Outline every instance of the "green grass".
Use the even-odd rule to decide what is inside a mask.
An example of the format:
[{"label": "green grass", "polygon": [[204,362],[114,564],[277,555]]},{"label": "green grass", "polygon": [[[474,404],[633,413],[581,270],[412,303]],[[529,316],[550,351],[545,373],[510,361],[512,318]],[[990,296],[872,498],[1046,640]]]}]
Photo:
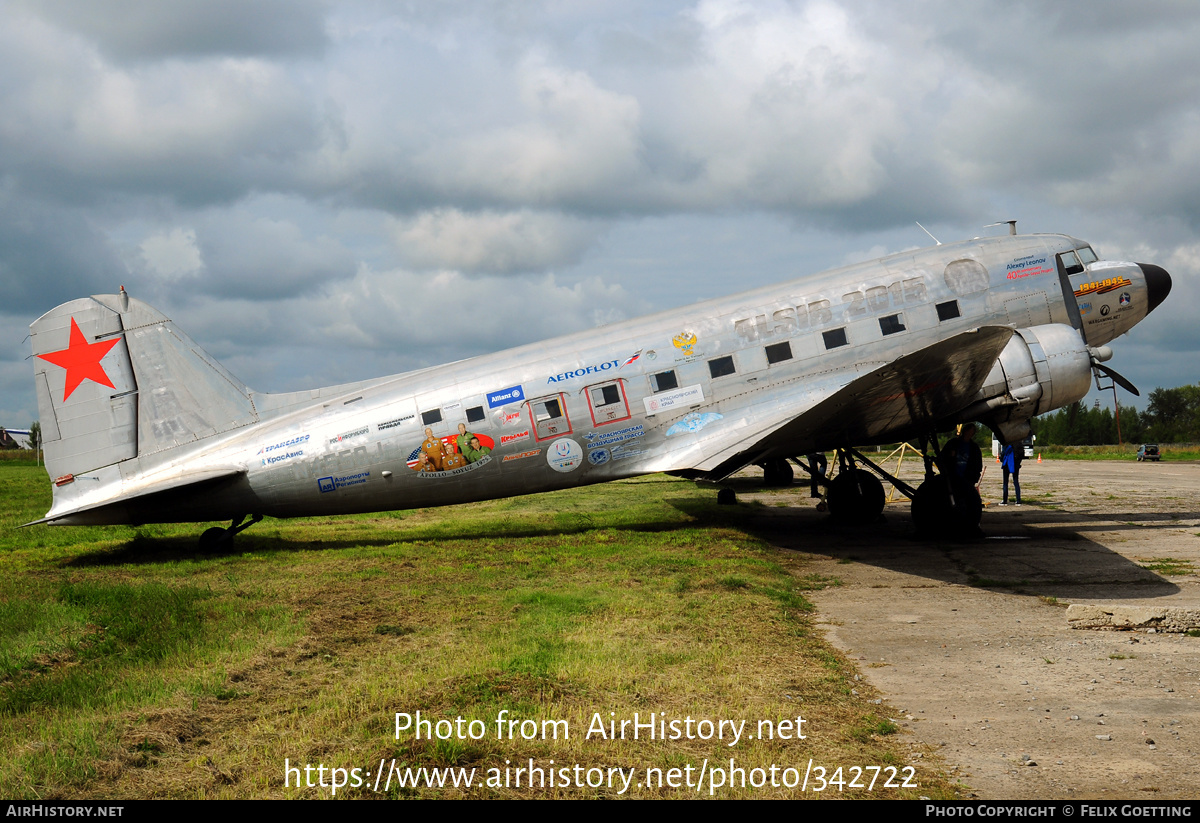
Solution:
[{"label": "green grass", "polygon": [[[199,555],[194,544],[204,525],[90,528],[12,527],[40,517],[49,505],[49,482],[40,468],[0,462],[0,729],[0,795],[17,798],[323,797],[327,790],[283,786],[283,761],[376,769],[381,758],[426,767],[458,764],[486,769],[524,760],[588,766],[679,767],[734,758],[746,769],[807,762],[905,763],[908,751],[891,723],[874,717],[868,695],[852,696],[853,666],[812,630],[810,593],[840,582],[809,572],[797,555],[775,549],[754,533],[755,507],[716,507],[713,491],[661,475],[568,492],[438,509],[258,523],[223,554]],[[632,718],[633,713],[716,719],[807,719],[808,741],[640,741],[582,739],[594,717]],[[493,723],[501,712],[520,719],[566,722],[573,733],[569,740],[426,740],[394,732],[395,714],[420,711],[424,717]],[[610,791],[484,789],[464,793],[473,797],[611,796]],[[918,790],[883,795],[954,797],[953,786],[923,765]],[[724,788],[717,797],[801,796],[798,791]],[[463,796],[452,789],[392,790],[392,796]],[[683,797],[690,792],[642,789],[635,797]],[[337,797],[377,795],[361,787]]]},{"label": "green grass", "polygon": [[[1035,451],[1046,459],[1083,460],[1122,460],[1135,461],[1140,444],[1126,444],[1122,446],[1111,445],[1089,446],[1071,446],[1049,445],[1038,447]],[[1166,444],[1160,444],[1161,462],[1192,461],[1200,460],[1200,451],[1193,446]]]},{"label": "green grass", "polygon": [[1143,568],[1161,574],[1173,576],[1180,576],[1192,574],[1195,570],[1194,565],[1191,561],[1167,557],[1165,558],[1155,558],[1139,563]]}]

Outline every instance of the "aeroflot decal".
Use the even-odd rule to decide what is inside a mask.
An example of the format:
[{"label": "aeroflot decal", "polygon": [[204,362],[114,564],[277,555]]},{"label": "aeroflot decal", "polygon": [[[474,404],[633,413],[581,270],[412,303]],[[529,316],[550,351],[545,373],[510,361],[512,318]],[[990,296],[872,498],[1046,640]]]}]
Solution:
[{"label": "aeroflot decal", "polygon": [[565,381],[573,378],[586,376],[590,374],[603,372],[618,368],[621,361],[616,359],[595,365],[590,365],[585,368],[569,371],[553,376],[549,377],[547,382],[551,384]]},{"label": "aeroflot decal", "polygon": [[1108,278],[1101,281],[1087,283],[1082,285],[1074,293],[1075,297],[1080,297],[1091,294],[1105,294],[1120,288],[1127,287],[1132,285],[1131,281],[1123,276]]}]

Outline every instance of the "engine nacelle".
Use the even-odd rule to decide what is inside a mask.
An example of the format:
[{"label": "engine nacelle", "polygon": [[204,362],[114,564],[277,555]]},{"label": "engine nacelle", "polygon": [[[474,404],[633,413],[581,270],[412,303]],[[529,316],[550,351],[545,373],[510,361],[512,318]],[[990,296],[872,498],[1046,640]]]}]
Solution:
[{"label": "engine nacelle", "polygon": [[1092,358],[1087,345],[1075,328],[1061,324],[1048,324],[1018,330],[1001,354],[985,381],[976,401],[964,412],[963,417],[978,417],[1002,435],[1007,443],[1016,442],[1029,435],[1031,417],[1068,405],[1083,398],[1091,388]]}]

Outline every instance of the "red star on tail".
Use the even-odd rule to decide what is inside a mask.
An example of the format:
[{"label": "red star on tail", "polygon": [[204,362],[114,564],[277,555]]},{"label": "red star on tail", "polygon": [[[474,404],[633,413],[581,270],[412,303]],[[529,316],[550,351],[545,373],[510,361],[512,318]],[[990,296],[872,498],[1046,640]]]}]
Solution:
[{"label": "red star on tail", "polygon": [[68,399],[76,388],[86,379],[111,388],[115,387],[100,364],[105,355],[119,342],[119,338],[90,344],[72,316],[69,344],[68,349],[37,355],[39,358],[66,369],[64,402]]}]

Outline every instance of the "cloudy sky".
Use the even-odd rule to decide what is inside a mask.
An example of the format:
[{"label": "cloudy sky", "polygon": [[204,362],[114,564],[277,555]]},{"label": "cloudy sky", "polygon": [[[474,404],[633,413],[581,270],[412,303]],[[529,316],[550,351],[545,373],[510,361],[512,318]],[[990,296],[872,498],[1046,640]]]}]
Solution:
[{"label": "cloudy sky", "polygon": [[64,300],[125,288],[175,319],[201,345],[256,390],[282,391],[404,371],[717,296],[928,243],[918,219],[944,242],[982,234],[992,221],[1016,218],[1022,231],[1064,232],[1091,241],[1103,258],[1160,263],[1174,277],[1174,292],[1146,323],[1115,344],[1114,366],[1146,391],[1200,380],[1200,49],[1200,3],[1179,2],[873,2],[869,0],[638,2],[298,0],[0,0],[0,423],[23,427],[36,417],[27,335],[29,322]]}]

